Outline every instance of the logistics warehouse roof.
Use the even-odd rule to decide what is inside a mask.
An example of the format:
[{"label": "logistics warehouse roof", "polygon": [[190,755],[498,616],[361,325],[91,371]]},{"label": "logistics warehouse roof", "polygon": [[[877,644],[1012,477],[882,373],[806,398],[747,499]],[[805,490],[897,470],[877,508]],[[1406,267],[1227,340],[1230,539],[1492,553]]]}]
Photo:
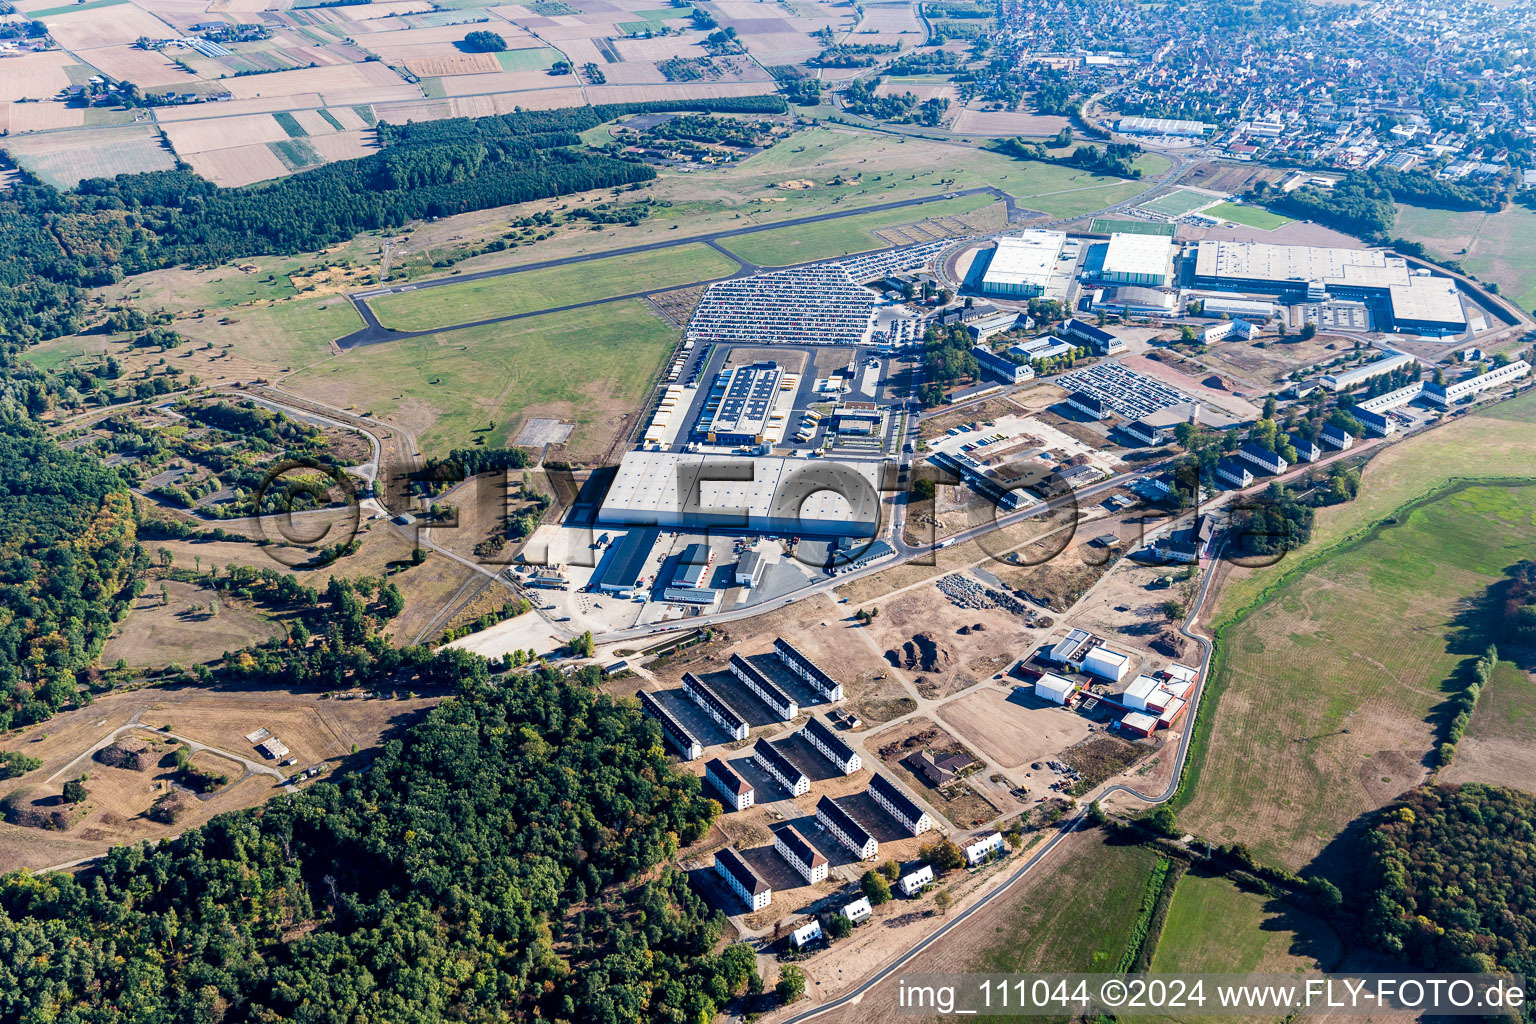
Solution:
[{"label": "logistics warehouse roof", "polygon": [[1386,256],[1382,251],[1327,247],[1297,246],[1207,239],[1198,242],[1195,273],[1197,278],[1208,278],[1273,282],[1312,281],[1368,287],[1386,288],[1393,284],[1406,284],[1408,280],[1407,264],[1400,258]]},{"label": "logistics warehouse roof", "polygon": [[1405,285],[1391,285],[1389,291],[1394,320],[1421,323],[1466,326],[1466,317],[1454,282],[1447,278],[1415,275]]},{"label": "logistics warehouse roof", "polygon": [[870,533],[878,521],[880,498],[880,464],[817,459],[730,457],[688,453],[632,451],[624,456],[599,512],[599,522],[656,525],[719,525],[743,529],[857,532],[856,523]]},{"label": "logistics warehouse roof", "polygon": [[1106,275],[1165,275],[1170,272],[1173,247],[1172,239],[1168,236],[1125,232],[1111,234],[1101,272]]},{"label": "logistics warehouse roof", "polygon": [[1066,240],[1065,233],[1046,231],[1025,231],[1020,236],[999,237],[983,277],[984,284],[1001,285],[1031,285],[1043,289],[1048,282]]},{"label": "logistics warehouse roof", "polygon": [[724,387],[720,402],[709,426],[709,431],[713,433],[761,435],[778,398],[782,369],[771,361],[738,366],[724,374]]}]

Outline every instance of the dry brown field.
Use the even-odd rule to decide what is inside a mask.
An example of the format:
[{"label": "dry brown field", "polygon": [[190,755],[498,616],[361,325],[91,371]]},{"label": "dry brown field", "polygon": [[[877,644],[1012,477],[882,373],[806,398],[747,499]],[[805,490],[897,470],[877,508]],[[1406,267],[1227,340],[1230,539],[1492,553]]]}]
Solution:
[{"label": "dry brown field", "polygon": [[990,761],[1003,768],[1014,769],[1051,757],[1088,736],[1088,723],[1080,715],[1037,700],[1027,694],[1027,688],[1012,692],[994,687],[986,687],[944,704],[937,712],[938,717],[953,732],[971,744]]},{"label": "dry brown field", "polygon": [[[165,788],[165,771],[152,767],[143,771],[107,767],[84,755],[135,720],[152,727],[169,725],[176,734],[271,767],[243,736],[261,727],[269,728],[307,764],[323,762],[335,769],[348,763],[354,743],[362,755],[413,722],[439,698],[339,700],[278,689],[253,691],[188,687],[173,689],[148,688],[105,695],[86,707],[62,713],[44,723],[5,735],[0,744],[42,759],[43,767],[20,778],[0,782],[0,798],[21,788],[45,793],[83,772],[89,774],[87,812],[65,833],[0,823],[0,871],[47,868],[99,855],[112,846],[173,835],[206,822],[214,814],[259,804],[279,792],[275,778],[257,773],[235,784],[243,770],[233,770],[232,783],[205,800],[185,799],[186,813],[173,825],[157,824],[143,814]],[[146,732],[131,729],[124,735],[147,736],[170,752],[176,747]]]},{"label": "dry brown field", "polygon": [[84,109],[71,107],[56,101],[14,103],[0,105],[0,129],[13,134],[79,127],[84,124]]},{"label": "dry brown field", "polygon": [[995,136],[1028,135],[1037,136],[1053,135],[1070,124],[1068,117],[1057,115],[1046,115],[1007,111],[983,111],[966,108],[955,117],[950,129],[953,133]]},{"label": "dry brown field", "polygon": [[132,43],[142,35],[157,39],[180,36],[179,32],[163,21],[131,3],[48,16],[43,19],[55,41],[66,50],[77,52],[102,47]]},{"label": "dry brown field", "polygon": [[290,174],[288,167],[263,143],[194,153],[187,155],[187,161],[197,173],[223,187],[235,187]]},{"label": "dry brown field", "polygon": [[240,116],[167,124],[163,130],[177,152],[185,156],[215,150],[249,147],[289,139],[290,135],[271,114],[253,114]]},{"label": "dry brown field", "polygon": [[[274,618],[246,602],[228,598],[206,587],[173,581],[164,581],[168,601],[162,601],[159,581],[151,580],[144,593],[134,601],[133,607],[103,648],[100,661],[108,666],[124,659],[130,666],[158,669],[174,662],[187,666],[219,659],[224,654],[279,634],[280,628]],[[206,610],[191,612],[192,605],[205,609],[213,601],[219,605],[218,615],[210,615]]]},{"label": "dry brown field", "polygon": [[0,101],[8,102],[20,99],[48,99],[72,83],[63,68],[77,62],[67,54],[55,50],[0,59]]},{"label": "dry brown field", "polygon": [[173,50],[162,52],[139,49],[130,45],[116,45],[92,50],[87,54],[91,66],[116,79],[130,81],[144,88],[173,85],[189,87],[197,82],[197,77],[184,71],[168,57],[166,53],[182,54],[190,51]]},{"label": "dry brown field", "polygon": [[410,57],[405,62],[406,68],[419,77],[428,77],[470,75],[481,75],[500,72],[501,66],[493,53],[456,53],[447,55]]}]

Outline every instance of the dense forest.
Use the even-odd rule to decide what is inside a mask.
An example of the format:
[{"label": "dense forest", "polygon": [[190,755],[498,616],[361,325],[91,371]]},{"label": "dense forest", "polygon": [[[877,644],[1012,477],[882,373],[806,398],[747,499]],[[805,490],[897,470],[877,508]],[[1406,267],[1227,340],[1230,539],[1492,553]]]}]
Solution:
[{"label": "dense forest", "polygon": [[1498,968],[1529,975],[1536,971],[1536,799],[1525,793],[1478,784],[1458,786],[1431,786],[1414,790],[1380,813],[1366,840],[1375,884],[1367,910],[1368,937],[1380,948],[1421,967],[1445,971],[1489,971]]},{"label": "dense forest", "polygon": [[94,662],[100,647],[134,596],[135,565],[141,558],[130,495],[116,473],[90,458],[66,452],[23,420],[10,419],[0,424],[0,463],[7,467],[0,477],[0,730],[41,720],[77,697],[77,674]]},{"label": "dense forest", "polygon": [[1505,590],[1503,614],[1500,621],[1501,638],[1519,643],[1536,645],[1536,561],[1526,560],[1518,563],[1509,570],[1510,580]]},{"label": "dense forest", "polygon": [[410,221],[653,179],[651,167],[576,148],[578,132],[627,113],[655,110],[720,110],[746,113],[784,110],[782,98],[743,97],[704,101],[643,103],[516,113],[493,117],[378,126],[382,151],[359,159],[334,163],[276,181],[238,189],[223,189],[186,170],[120,175],[113,179],[92,179],[65,193],[22,173],[0,200],[0,340],[36,341],[79,330],[86,287],[118,282],[125,276],[172,265],[301,252],[345,241],[364,231],[401,226]]},{"label": "dense forest", "polygon": [[480,659],[453,659],[438,675],[452,675],[465,694],[438,707],[362,771],[250,810],[226,814],[171,841],[114,849],[100,866],[78,874],[10,875],[0,882],[0,1019],[181,1022],[544,1021],[601,1024],[647,1021],[705,1022],[755,974],[755,957],[742,946],[716,951],[724,924],[674,868],[656,866],[707,830],[719,806],[700,795],[698,779],[668,767],[657,728],[634,709],[545,670],[493,680]]}]

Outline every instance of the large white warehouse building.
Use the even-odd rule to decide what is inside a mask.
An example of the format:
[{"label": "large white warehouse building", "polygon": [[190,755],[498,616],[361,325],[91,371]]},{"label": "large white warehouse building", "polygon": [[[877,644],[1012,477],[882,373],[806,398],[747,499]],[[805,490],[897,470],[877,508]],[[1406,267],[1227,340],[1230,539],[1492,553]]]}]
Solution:
[{"label": "large white warehouse building", "polygon": [[770,457],[731,457],[686,453],[634,451],[625,454],[597,515],[600,524],[654,526],[689,529],[718,528],[756,532],[847,536],[874,536],[879,521],[881,464]]},{"label": "large white warehouse building", "polygon": [[997,240],[982,278],[981,287],[984,294],[1015,298],[1027,298],[1040,295],[1049,283],[1066,241],[1065,233],[1050,231],[1025,231],[1021,235],[1002,237]]}]

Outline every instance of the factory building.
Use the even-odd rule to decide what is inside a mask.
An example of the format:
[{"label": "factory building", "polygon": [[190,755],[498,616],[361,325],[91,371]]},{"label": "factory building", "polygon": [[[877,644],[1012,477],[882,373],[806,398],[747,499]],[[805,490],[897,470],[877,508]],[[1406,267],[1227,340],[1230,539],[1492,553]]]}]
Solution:
[{"label": "factory building", "polygon": [[805,880],[807,884],[816,884],[826,879],[828,872],[828,862],[826,857],[817,850],[792,826],[786,826],[775,832],[774,844],[775,849]]},{"label": "factory building", "polygon": [[787,641],[782,638],[775,638],[774,649],[782,664],[792,672],[806,682],[828,702],[835,703],[843,699],[844,693],[841,684],[833,678]]},{"label": "factory building", "polygon": [[1103,263],[1097,274],[1099,280],[1109,283],[1159,288],[1168,285],[1172,275],[1174,247],[1172,238],[1165,235],[1119,232],[1111,234],[1104,256]]},{"label": "factory building", "polygon": [[984,345],[976,345],[971,350],[972,355],[976,358],[983,373],[1005,384],[1018,384],[1035,377],[1035,370],[1029,365],[1016,363],[1001,355],[993,352]]},{"label": "factory building", "polygon": [[1406,366],[1418,363],[1416,358],[1409,354],[1390,351],[1380,359],[1350,369],[1333,372],[1320,377],[1320,383],[1334,393],[1351,389],[1375,377],[1391,373]]},{"label": "factory building", "polygon": [[1481,391],[1520,379],[1528,375],[1532,367],[1525,359],[1514,361],[1478,376],[1443,386],[1427,385],[1423,396],[1435,405],[1446,408]]},{"label": "factory building", "polygon": [[669,452],[633,451],[625,453],[596,517],[599,524],[655,526],[673,529],[721,529],[799,535],[874,536],[879,521],[881,470],[879,463],[764,457],[731,457]]},{"label": "factory building", "polygon": [[1379,251],[1332,247],[1294,246],[1206,239],[1197,243],[1193,283],[1196,287],[1277,295],[1291,301],[1321,302],[1330,298],[1368,302],[1385,315],[1393,329],[1422,334],[1439,335],[1465,332],[1468,323],[1454,283],[1424,271],[1411,271],[1404,259]]},{"label": "factory building", "polygon": [[759,738],[753,749],[752,760],[794,796],[802,795],[809,790],[810,779],[768,741]]},{"label": "factory building", "polygon": [[598,589],[621,596],[631,596],[638,588],[650,553],[660,533],[654,529],[637,528],[626,531],[618,542],[609,546],[605,563],[597,582]]},{"label": "factory building", "polygon": [[762,700],[784,721],[790,721],[797,717],[799,709],[797,702],[759,670],[739,654],[733,653],[729,660],[730,671],[750,690]]},{"label": "factory building", "polygon": [[870,860],[878,855],[878,842],[862,825],[827,796],[823,796],[818,802],[816,816],[819,823],[860,860]]},{"label": "factory building", "polygon": [[856,773],[861,767],[861,756],[830,728],[817,717],[811,715],[806,722],[801,733],[819,752],[829,760],[845,775]]},{"label": "factory building", "polygon": [[714,758],[706,764],[705,777],[724,798],[724,806],[737,811],[745,810],[753,805],[755,798],[754,788],[749,784],[722,759]]},{"label": "factory building", "polygon": [[1051,672],[1047,672],[1042,674],[1035,684],[1034,693],[1039,698],[1056,704],[1065,705],[1076,692],[1078,688],[1078,683]]},{"label": "factory building", "polygon": [[1200,138],[1213,130],[1215,125],[1204,122],[1191,120],[1132,116],[1119,118],[1115,124],[1115,131],[1120,134],[1139,135],[1155,135]]},{"label": "factory building", "polygon": [[739,365],[720,374],[718,404],[700,432],[710,443],[725,445],[760,445],[766,438],[767,428],[779,399],[785,372],[775,362],[766,361]]},{"label": "factory building", "polygon": [[1025,231],[1021,235],[1001,237],[996,241],[981,280],[981,289],[984,294],[1010,298],[1029,298],[1042,294],[1054,272],[1066,241],[1065,233],[1049,231]]},{"label": "factory building", "polygon": [[727,885],[741,897],[753,911],[765,909],[771,904],[772,889],[740,856],[734,849],[727,847],[716,852],[715,868],[717,872]]}]

